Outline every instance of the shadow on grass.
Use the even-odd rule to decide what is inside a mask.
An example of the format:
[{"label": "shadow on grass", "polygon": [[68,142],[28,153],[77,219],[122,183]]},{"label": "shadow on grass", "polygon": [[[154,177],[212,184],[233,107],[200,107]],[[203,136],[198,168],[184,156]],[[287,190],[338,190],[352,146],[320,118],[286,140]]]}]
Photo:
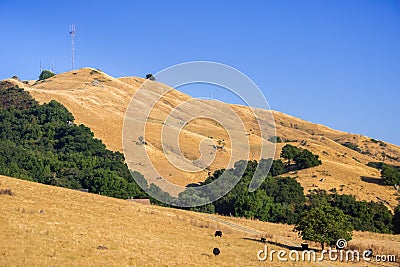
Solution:
[{"label": "shadow on grass", "polygon": [[199,183],[189,183],[191,184],[187,184],[186,187],[198,187],[202,185]]},{"label": "shadow on grass", "polygon": [[275,242],[267,240],[266,242],[261,241],[261,239],[249,238],[241,238],[244,240],[252,241],[261,243],[265,244],[269,244],[281,247],[290,250],[294,250],[301,251],[304,249],[300,246],[292,246],[278,242]]},{"label": "shadow on grass", "polygon": [[361,180],[365,182],[370,183],[381,185],[384,185],[383,180],[382,178],[369,177],[363,176],[362,175]]}]

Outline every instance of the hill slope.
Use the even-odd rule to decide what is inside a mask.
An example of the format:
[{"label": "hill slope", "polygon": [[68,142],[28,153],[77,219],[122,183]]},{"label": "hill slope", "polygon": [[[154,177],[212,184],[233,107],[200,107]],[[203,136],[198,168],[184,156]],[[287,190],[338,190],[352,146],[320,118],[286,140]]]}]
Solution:
[{"label": "hill slope", "polygon": [[[306,148],[320,156],[323,164],[317,167],[290,173],[290,177],[295,177],[307,191],[318,188],[328,190],[336,188],[339,193],[352,194],[362,200],[382,201],[392,208],[398,204],[399,193],[391,187],[380,185],[380,171],[364,165],[371,161],[383,161],[387,163],[399,165],[400,147],[379,141],[364,136],[340,132],[321,125],[314,124],[273,110],[277,135],[295,145]],[[145,80],[141,78],[132,77],[114,78],[102,72],[89,68],[59,74],[49,79],[27,85],[13,80],[9,80],[27,89],[39,102],[47,102],[54,99],[66,106],[74,115],[78,123],[83,123],[91,128],[97,137],[105,143],[109,149],[122,151],[122,128],[125,111],[132,97]],[[175,153],[172,149],[162,147],[160,134],[163,123],[170,112],[180,104],[191,99],[191,97],[168,87],[168,93],[162,96],[150,114],[146,128],[147,152],[162,176],[172,182],[183,186],[205,180],[207,172],[226,167],[229,161],[231,145],[227,133],[222,127],[207,119],[195,119],[181,131],[179,144],[184,156],[188,159],[195,161],[200,155],[198,148],[202,141],[212,136],[214,140],[226,140],[226,151],[217,153],[214,161],[208,170],[191,173],[183,173],[169,163],[164,153]],[[251,149],[250,158],[257,158],[262,140],[256,122],[256,118],[252,116],[249,107],[225,104],[217,101],[198,101],[198,109],[212,108],[217,112],[224,106],[229,106],[239,115],[248,133]],[[168,86],[149,81],[146,85],[146,95],[158,94]],[[136,169],[157,184],[156,177],[151,177],[148,166],[137,161]],[[362,153],[352,150],[342,145],[346,142],[352,142]],[[277,144],[276,158],[284,144]],[[146,102],[138,102],[134,104],[139,108]],[[261,117],[267,111],[257,110]],[[183,160],[181,156],[177,160]]]},{"label": "hill slope", "polygon": [[[232,266],[261,266],[256,253],[265,246],[257,240],[263,235],[267,235],[267,239],[280,245],[267,244],[269,249],[288,249],[281,246],[298,246],[302,243],[290,226],[233,218],[223,217],[135,203],[129,201],[117,199],[34,183],[22,180],[0,176],[0,189],[11,189],[13,196],[0,194],[0,228],[0,266],[7,266],[84,266]],[[360,249],[373,248],[375,253],[388,254],[397,253],[400,242],[400,236],[355,232],[353,241],[348,244]],[[296,266],[341,266],[345,264],[327,262],[319,264],[297,263]],[[221,253],[217,258],[211,254],[214,247],[220,248]],[[222,230],[223,234],[222,238],[215,238],[213,234],[218,229]],[[279,263],[276,258],[271,266],[287,266],[287,262]],[[398,266],[394,264],[380,264],[376,266]],[[366,266],[365,262],[351,265]]]}]

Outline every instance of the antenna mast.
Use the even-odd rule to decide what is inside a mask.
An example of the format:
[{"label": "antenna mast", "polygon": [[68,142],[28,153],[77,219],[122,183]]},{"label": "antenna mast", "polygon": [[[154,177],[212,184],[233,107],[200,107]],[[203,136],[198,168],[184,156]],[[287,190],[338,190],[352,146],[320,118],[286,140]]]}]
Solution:
[{"label": "antenna mast", "polygon": [[71,35],[72,53],[71,70],[75,69],[74,68],[74,42],[75,28],[75,24],[73,24],[71,25],[70,26],[69,34]]}]

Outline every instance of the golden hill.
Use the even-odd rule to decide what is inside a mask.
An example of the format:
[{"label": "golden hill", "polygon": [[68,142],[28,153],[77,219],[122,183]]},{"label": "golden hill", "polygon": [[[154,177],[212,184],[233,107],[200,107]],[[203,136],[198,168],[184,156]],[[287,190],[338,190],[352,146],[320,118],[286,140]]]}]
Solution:
[{"label": "golden hill", "polygon": [[[170,154],[176,155],[173,149],[162,147],[160,134],[163,124],[170,112],[183,103],[193,99],[189,96],[162,84],[135,77],[114,78],[100,71],[88,67],[79,70],[63,73],[46,80],[26,84],[10,79],[9,80],[30,92],[39,102],[47,102],[54,99],[66,106],[74,115],[77,123],[83,123],[92,129],[96,137],[102,140],[109,149],[122,151],[122,131],[124,115],[132,97],[145,82],[143,101],[135,101],[134,106],[139,110],[147,105],[146,98],[168,91],[156,104],[148,117],[139,119],[147,119],[146,130],[146,150],[153,164],[162,176],[172,182],[181,186],[202,181],[207,177],[209,171],[227,167],[231,154],[231,146],[227,132],[215,121],[207,119],[196,119],[184,127],[179,136],[179,145],[184,157],[176,157],[177,161],[183,163],[186,159],[195,163],[200,156],[199,147],[204,140],[210,140],[215,144],[220,140],[224,140],[226,151],[217,151],[214,161],[207,170],[183,173],[169,162],[165,155]],[[339,193],[355,195],[357,199],[372,201],[381,201],[392,208],[398,204],[399,194],[394,188],[380,185],[379,171],[365,165],[371,161],[383,161],[390,164],[399,164],[400,152],[400,147],[392,144],[380,142],[364,136],[337,131],[322,125],[314,124],[273,110],[277,135],[293,144],[307,149],[320,156],[323,164],[317,167],[290,173],[289,176],[296,178],[306,190],[318,188],[328,190],[336,188]],[[260,136],[260,130],[257,125],[256,118],[249,107],[227,104],[216,101],[198,100],[198,106],[193,106],[193,112],[203,109],[212,109],[215,113],[229,107],[236,112],[242,121],[249,137],[250,149],[249,158],[258,159],[261,142],[265,141]],[[151,181],[157,183],[157,178],[149,174],[149,166],[138,161],[134,163],[136,170],[142,173]],[[365,153],[361,154],[340,144],[345,142],[353,142]],[[276,145],[275,157],[279,156],[280,150],[284,143]],[[257,110],[256,114],[267,114],[267,111]]]},{"label": "golden hill", "polygon": [[[270,266],[287,266],[295,263],[274,261],[258,262],[256,253],[265,246],[259,240],[261,236],[266,236],[268,240],[278,245],[268,244],[268,249],[289,251],[283,246],[299,246],[302,242],[292,230],[292,226],[204,214],[131,202],[107,197],[0,176],[0,189],[10,189],[13,195],[0,194],[0,266],[258,266],[266,264]],[[371,247],[376,254],[399,254],[400,236],[355,232],[353,240],[348,243],[350,248],[363,250]],[[296,263],[297,266],[398,266],[398,264],[380,263],[342,263],[325,261],[321,263]],[[220,255],[216,257],[211,253],[215,246],[222,250]],[[222,239],[214,237],[214,232],[218,229],[223,231]]]}]

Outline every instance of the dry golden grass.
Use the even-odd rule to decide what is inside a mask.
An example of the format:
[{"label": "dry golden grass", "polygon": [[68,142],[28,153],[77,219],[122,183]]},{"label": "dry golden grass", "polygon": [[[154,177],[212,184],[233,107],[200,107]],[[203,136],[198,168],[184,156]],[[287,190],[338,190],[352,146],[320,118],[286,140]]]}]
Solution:
[{"label": "dry golden grass", "polygon": [[400,259],[400,245],[399,241],[398,236],[392,235],[383,235],[374,233],[364,232],[356,232],[354,236],[355,240],[350,241],[348,244],[348,249],[356,250],[360,251],[364,251],[368,249],[372,250],[375,255],[395,255],[396,259]]},{"label": "dry golden grass", "polygon": [[[261,266],[341,266],[347,264],[327,262],[309,264],[288,262],[258,262],[256,253],[265,246],[256,240],[265,235],[268,240],[285,245],[298,245],[302,242],[292,230],[292,226],[275,224],[236,218],[223,217],[136,203],[112,198],[34,183],[17,179],[0,176],[0,188],[12,190],[14,196],[0,195],[0,266]],[[376,240],[374,250],[387,254],[400,246],[400,236],[394,236],[366,233],[355,233],[354,244],[363,244]],[[213,234],[218,229],[223,231],[223,238],[215,238]],[[211,254],[214,247],[220,248],[221,254],[216,257]],[[282,249],[282,247],[268,244],[268,249]],[[367,266],[362,262],[350,265]],[[378,265],[379,266],[398,266],[393,264]]]}]

